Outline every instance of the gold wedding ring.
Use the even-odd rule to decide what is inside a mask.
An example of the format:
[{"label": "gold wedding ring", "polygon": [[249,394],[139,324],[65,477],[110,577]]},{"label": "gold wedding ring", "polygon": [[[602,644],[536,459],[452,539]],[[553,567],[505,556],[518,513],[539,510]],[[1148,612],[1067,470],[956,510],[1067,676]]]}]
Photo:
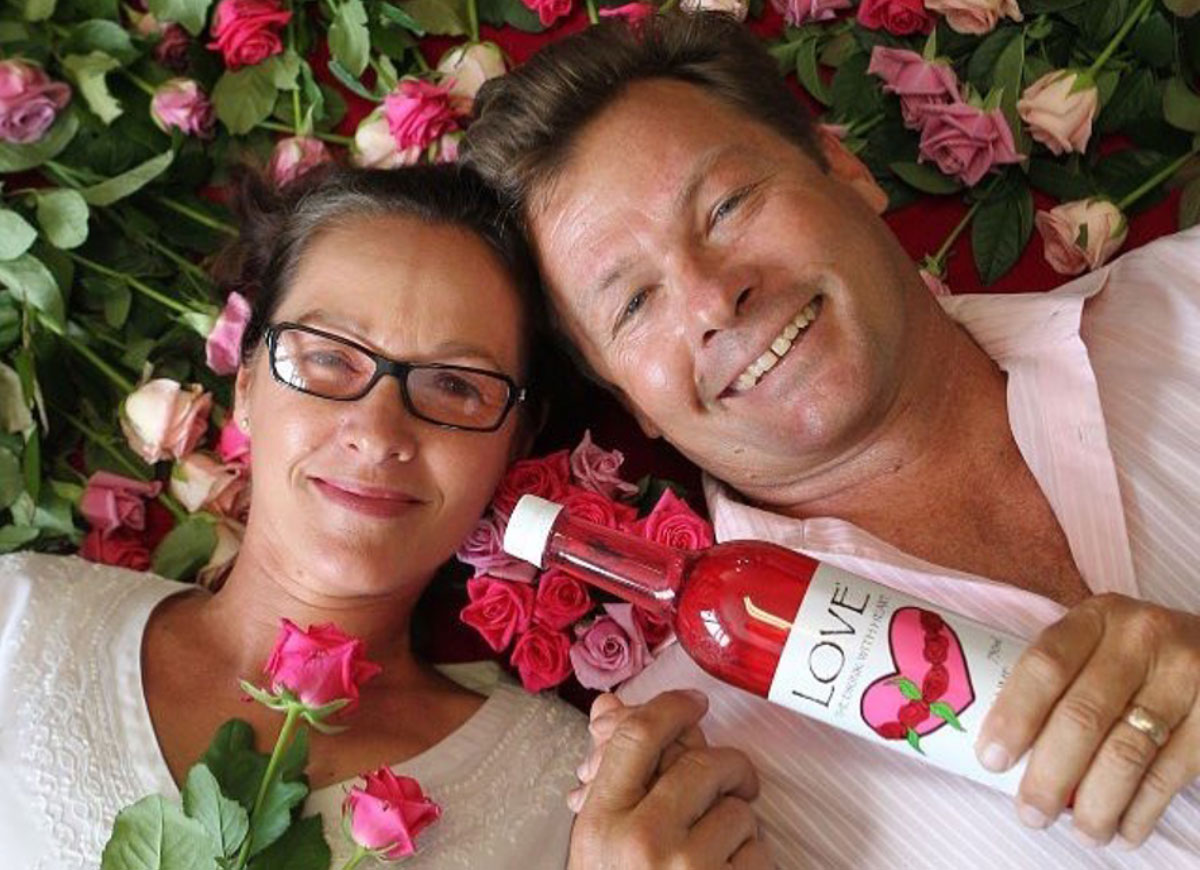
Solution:
[{"label": "gold wedding ring", "polygon": [[1131,705],[1124,715],[1123,721],[1152,740],[1158,748],[1162,748],[1169,739],[1170,730],[1162,719],[1145,708],[1137,705]]}]

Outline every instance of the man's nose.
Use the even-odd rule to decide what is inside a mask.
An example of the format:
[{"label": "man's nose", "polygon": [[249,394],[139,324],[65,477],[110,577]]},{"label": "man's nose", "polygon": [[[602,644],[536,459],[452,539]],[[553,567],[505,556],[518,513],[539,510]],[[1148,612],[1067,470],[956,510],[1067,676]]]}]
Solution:
[{"label": "man's nose", "polygon": [[682,292],[680,296],[685,316],[691,321],[692,330],[701,344],[706,345],[719,333],[735,324],[754,293],[755,284],[749,271],[731,264],[726,258],[714,253],[699,253],[678,262],[677,282]]},{"label": "man's nose", "polygon": [[342,427],[342,436],[346,447],[371,465],[392,460],[407,462],[415,456],[417,445],[416,427],[420,424],[409,412],[403,401],[400,382],[396,376],[388,375],[380,378],[366,395],[355,401],[346,403]]}]

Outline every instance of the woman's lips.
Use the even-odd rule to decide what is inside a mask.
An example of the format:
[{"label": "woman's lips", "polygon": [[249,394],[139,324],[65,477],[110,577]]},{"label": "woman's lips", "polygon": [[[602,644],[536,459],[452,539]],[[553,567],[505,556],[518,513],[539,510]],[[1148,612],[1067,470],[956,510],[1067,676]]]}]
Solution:
[{"label": "woman's lips", "polygon": [[402,491],[372,487],[348,481],[331,480],[313,477],[312,480],[317,489],[327,498],[335,503],[354,511],[369,516],[383,518],[396,517],[421,504],[420,500]]}]

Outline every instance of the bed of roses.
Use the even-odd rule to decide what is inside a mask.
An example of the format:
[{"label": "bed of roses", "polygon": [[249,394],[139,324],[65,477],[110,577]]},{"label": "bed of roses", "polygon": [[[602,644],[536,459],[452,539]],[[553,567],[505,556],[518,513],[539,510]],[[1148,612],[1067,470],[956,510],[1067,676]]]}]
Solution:
[{"label": "bed of roses", "polygon": [[640,672],[653,660],[654,651],[672,639],[669,619],[627,603],[606,599],[581,581],[557,570],[542,571],[505,553],[501,545],[511,510],[522,495],[531,494],[560,503],[573,516],[682,549],[703,549],[715,543],[711,525],[688,505],[668,482],[649,477],[635,484],[621,478],[622,453],[597,446],[587,431],[576,448],[517,462],[502,481],[491,507],[456,555],[475,572],[466,585],[470,601],[459,614],[462,621],[476,629],[495,653],[505,653],[527,691],[539,691],[557,686],[573,676],[587,689],[608,691]]}]

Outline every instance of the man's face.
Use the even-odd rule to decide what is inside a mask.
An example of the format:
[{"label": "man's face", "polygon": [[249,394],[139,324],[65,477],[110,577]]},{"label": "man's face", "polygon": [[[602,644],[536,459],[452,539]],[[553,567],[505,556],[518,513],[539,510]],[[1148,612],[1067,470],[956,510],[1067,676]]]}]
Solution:
[{"label": "man's face", "polygon": [[826,144],[832,167],[826,172],[794,144],[696,86],[667,79],[638,83],[580,132],[559,175],[538,192],[530,215],[535,245],[561,325],[597,374],[619,389],[649,434],[661,434],[702,467],[751,496],[768,502],[782,489],[853,455],[895,404],[910,348],[909,299],[920,284],[910,261],[861,194],[869,183],[860,164],[833,142]]}]

